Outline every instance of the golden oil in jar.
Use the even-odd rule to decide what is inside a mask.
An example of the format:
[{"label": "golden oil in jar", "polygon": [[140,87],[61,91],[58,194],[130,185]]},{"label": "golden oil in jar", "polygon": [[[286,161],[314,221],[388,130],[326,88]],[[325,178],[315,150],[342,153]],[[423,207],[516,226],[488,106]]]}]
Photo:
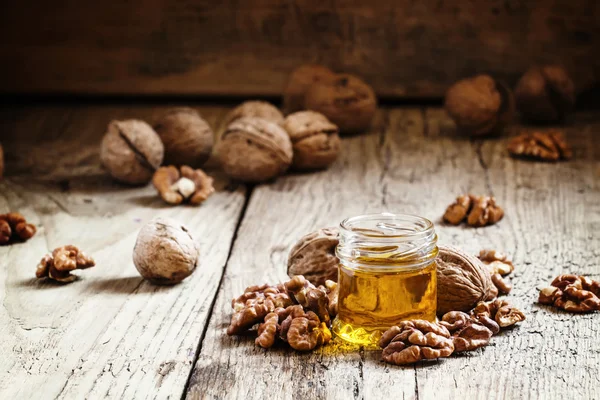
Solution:
[{"label": "golden oil in jar", "polygon": [[408,319],[422,319],[434,321],[436,316],[437,291],[436,266],[434,261],[437,255],[437,238],[431,222],[423,218],[411,215],[386,213],[361,216],[348,219],[341,224],[340,242],[337,251],[340,261],[338,279],[339,296],[338,303],[338,315],[333,324],[333,332],[342,339],[352,343],[369,347],[376,346],[381,334],[390,327]]}]

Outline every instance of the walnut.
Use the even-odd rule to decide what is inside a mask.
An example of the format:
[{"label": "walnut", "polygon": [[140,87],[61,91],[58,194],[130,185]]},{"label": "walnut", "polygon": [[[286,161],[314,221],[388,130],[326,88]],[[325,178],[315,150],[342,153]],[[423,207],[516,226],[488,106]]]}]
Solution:
[{"label": "walnut", "polygon": [[319,65],[308,64],[299,67],[292,72],[289,78],[286,86],[283,91],[283,106],[287,113],[291,113],[305,109],[305,97],[306,93],[312,84],[322,81],[331,81],[335,79],[335,75],[331,70],[326,67]]},{"label": "walnut", "polygon": [[314,312],[319,318],[323,322],[329,325],[330,321],[329,308],[329,298],[326,289],[322,287],[317,288],[303,276],[299,275],[294,277],[284,285],[288,293],[295,301],[306,309]]},{"label": "walnut", "polygon": [[525,320],[525,315],[520,310],[515,307],[510,305],[507,301],[497,299],[489,302],[479,302],[475,308],[471,311],[471,315],[475,318],[486,318],[493,319],[498,324],[500,328],[504,328],[515,325],[517,323]]},{"label": "walnut", "polygon": [[264,119],[247,117],[235,120],[226,129],[216,147],[217,152],[225,173],[235,179],[247,182],[261,182],[270,180],[284,173],[291,164],[293,154],[291,141],[283,128]]},{"label": "walnut", "polygon": [[258,332],[258,336],[255,340],[256,344],[264,348],[268,348],[272,347],[278,334],[280,330],[279,319],[279,313],[282,308],[279,308],[265,316],[264,321],[259,327]]},{"label": "walnut", "polygon": [[450,311],[469,311],[479,302],[483,300],[490,300],[496,297],[497,291],[491,280],[489,275],[481,261],[457,248],[449,246],[439,246],[439,254],[436,260],[437,268],[437,281],[438,290],[437,313],[442,315]]},{"label": "walnut", "polygon": [[524,133],[511,139],[506,147],[511,156],[519,158],[533,159],[545,161],[554,162],[561,160],[569,160],[572,156],[572,151],[570,147],[567,143],[562,132],[557,130],[547,130],[546,132],[538,131],[530,133]]},{"label": "walnut", "polygon": [[55,249],[50,253],[43,257],[37,267],[36,274],[36,278],[48,278],[63,283],[70,283],[77,279],[77,275],[73,275],[69,272],[79,269],[86,269],[95,266],[94,260],[76,247],[72,245],[67,245]]},{"label": "walnut", "polygon": [[[327,294],[329,301],[328,311],[331,318],[335,318],[338,313],[338,303],[339,291],[338,284],[331,280],[326,280],[324,288]],[[322,288],[322,286],[319,287]]]},{"label": "walnut", "polygon": [[456,124],[459,130],[469,135],[478,136],[498,132],[510,121],[514,112],[514,101],[511,91],[504,85],[487,75],[479,75],[474,77],[461,80],[450,87],[446,94],[445,101],[445,109]]},{"label": "walnut", "polygon": [[483,262],[491,276],[492,281],[499,291],[500,293],[507,294],[512,290],[512,284],[503,278],[504,276],[508,275],[514,271],[514,265],[508,258],[506,254],[493,250],[484,250],[486,249],[480,251],[478,258]]},{"label": "walnut", "polygon": [[4,175],[4,154],[2,146],[0,142],[0,180],[2,180]]},{"label": "walnut", "polygon": [[155,187],[164,201],[173,205],[177,205],[186,202],[196,205],[203,202],[214,192],[213,179],[207,175],[200,169],[195,170],[188,166],[183,165],[179,169],[175,166],[161,167],[155,172],[152,182]]},{"label": "walnut", "polygon": [[600,281],[595,281],[583,276],[569,274],[556,277],[551,284],[551,286],[541,290],[538,301],[541,304],[553,305],[553,306],[564,310],[570,312],[578,313],[596,311],[600,311]]},{"label": "walnut", "polygon": [[283,126],[289,135],[293,146],[293,156],[292,167],[298,170],[303,170],[322,169],[327,167],[335,161],[340,150],[341,144],[337,126],[332,123],[323,115],[317,112],[311,111],[300,111],[287,116],[284,122]]},{"label": "walnut", "polygon": [[17,242],[27,241],[34,236],[37,230],[35,226],[27,222],[23,215],[13,211],[12,213],[0,214],[0,245],[9,244]]},{"label": "walnut", "polygon": [[339,74],[332,80],[323,80],[313,83],[308,90],[305,97],[305,108],[322,113],[339,128],[340,133],[356,133],[368,130],[375,115],[377,104],[376,95],[372,88],[358,77],[348,74]]},{"label": "walnut", "polygon": [[335,253],[336,248],[339,242],[339,232],[337,228],[323,228],[314,232],[307,234],[298,241],[291,250],[288,259],[288,274],[291,278],[296,275],[302,275],[315,285],[323,285],[326,280],[338,281],[338,266],[339,260]]},{"label": "walnut", "polygon": [[229,112],[222,122],[221,126],[226,130],[231,123],[241,118],[260,118],[281,126],[284,120],[284,117],[280,110],[270,103],[262,101],[246,101]]},{"label": "walnut", "polygon": [[455,352],[459,352],[470,351],[487,345],[493,335],[492,331],[476,319],[463,312],[457,311],[452,311],[445,314],[439,324],[447,328],[452,336]]},{"label": "walnut", "polygon": [[547,65],[545,66],[535,66],[530,68],[521,78],[517,84],[515,91],[516,102],[518,110],[524,118],[534,121],[543,122],[553,122],[562,120],[574,107],[575,103],[575,86],[568,73],[564,68],[554,65]]},{"label": "walnut", "polygon": [[103,165],[115,180],[125,183],[135,185],[145,184],[150,181],[154,172],[162,164],[164,153],[164,146],[159,136],[146,122],[138,120],[127,120],[125,121],[113,121],[109,124],[107,132],[102,140],[100,156]]},{"label": "walnut", "polygon": [[288,342],[293,349],[300,351],[309,351],[330,341],[332,336],[330,331],[324,322],[320,321],[318,316],[313,311],[309,311],[301,315],[298,313],[292,313],[282,322],[282,326],[288,321],[286,332],[284,340]]},{"label": "walnut", "polygon": [[213,131],[205,120],[194,110],[190,108],[176,108],[170,110],[160,117],[155,124],[154,128],[164,145],[164,161],[166,164],[183,165],[188,165],[194,168],[202,166],[209,158],[211,154],[213,145],[214,137]]},{"label": "walnut", "polygon": [[443,219],[450,224],[457,225],[466,219],[467,224],[474,227],[481,227],[495,224],[503,218],[504,214],[503,209],[496,204],[494,197],[484,196],[477,196],[470,194],[458,196],[455,203],[451,204],[446,210]]},{"label": "walnut", "polygon": [[264,320],[267,315],[279,308],[285,308],[293,304],[293,302],[283,285],[272,286],[266,285],[254,286],[248,287],[242,295],[232,301],[232,307],[235,311],[230,324],[227,330],[228,335],[240,334]]},{"label": "walnut", "polygon": [[139,232],[133,252],[133,261],[139,273],[146,279],[155,284],[175,284],[189,276],[195,269],[198,263],[199,255],[199,249],[198,245],[189,232],[187,228],[177,221],[172,219],[159,217],[146,224]]},{"label": "walnut", "polygon": [[394,326],[384,332],[378,344],[383,348],[382,356],[383,360],[389,363],[400,365],[414,363],[423,359],[434,359],[444,357],[448,357],[454,352],[454,346],[449,331],[444,327],[438,324],[423,320],[402,321],[399,326]]}]

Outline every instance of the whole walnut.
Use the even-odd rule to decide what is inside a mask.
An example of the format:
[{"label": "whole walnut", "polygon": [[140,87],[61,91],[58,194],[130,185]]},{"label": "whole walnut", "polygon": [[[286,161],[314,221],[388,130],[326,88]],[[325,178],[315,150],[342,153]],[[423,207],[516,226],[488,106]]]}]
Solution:
[{"label": "whole walnut", "polygon": [[124,121],[112,121],[108,126],[108,130],[102,141],[100,156],[102,164],[115,179],[121,182],[134,185],[145,184],[150,181],[155,171],[162,164],[164,153],[164,146],[159,136],[146,122],[138,120],[126,120]]},{"label": "whole walnut", "polygon": [[154,127],[155,130],[163,142],[165,154],[164,159],[165,164],[179,165],[187,165],[193,168],[201,167],[209,158],[212,151],[214,134],[207,122],[194,110],[190,108],[176,108],[167,112],[158,119]]},{"label": "whole walnut", "polygon": [[337,126],[332,123],[323,115],[317,112],[311,111],[300,111],[295,113],[288,115],[284,122],[283,126],[289,135],[293,146],[293,156],[292,167],[298,170],[306,170],[326,168],[335,161],[340,150],[341,144]]},{"label": "whole walnut", "polygon": [[263,101],[246,101],[229,112],[222,123],[222,127],[226,130],[231,123],[238,119],[247,117],[264,119],[278,125],[283,125],[284,117],[279,109],[270,103]]},{"label": "whole walnut", "polygon": [[236,120],[230,124],[223,134],[216,146],[216,151],[225,173],[232,178],[246,182],[261,182],[270,180],[284,173],[291,164],[293,154],[291,142],[288,135],[282,127],[265,119],[250,117],[245,117]]},{"label": "whole walnut", "polygon": [[450,87],[446,94],[445,101],[445,109],[456,124],[459,130],[469,135],[475,136],[484,135],[500,131],[510,120],[514,112],[514,100],[511,91],[505,86],[488,75],[479,75],[474,77],[461,80]]},{"label": "whole walnut", "polygon": [[322,80],[311,85],[305,96],[305,108],[322,113],[332,122],[339,127],[340,133],[355,133],[368,130],[376,112],[377,102],[374,90],[366,83],[359,78],[349,74],[339,74],[332,80]]},{"label": "whole walnut", "polygon": [[0,145],[0,180],[4,179],[3,178],[4,172],[4,157],[3,148],[1,144]]},{"label": "whole walnut", "polygon": [[450,311],[459,311],[468,312],[480,302],[490,300],[496,297],[498,292],[491,280],[490,275],[480,260],[452,246],[439,246],[439,254],[436,260],[437,268],[437,314],[442,315]]},{"label": "whole walnut", "polygon": [[140,274],[146,279],[156,284],[176,284],[192,274],[199,262],[199,248],[197,243],[184,225],[173,219],[163,218],[156,218],[145,225],[139,232],[133,253],[133,261]]},{"label": "whole walnut", "polygon": [[291,277],[302,275],[315,285],[324,285],[327,280],[337,282],[338,278],[338,266],[339,260],[335,253],[336,248],[339,242],[339,232],[337,228],[324,228],[308,234],[301,238],[294,246],[291,250],[288,259],[288,275]]},{"label": "whole walnut", "polygon": [[520,79],[515,89],[516,104],[519,111],[523,117],[532,121],[545,122],[553,122],[562,120],[574,107],[576,97],[574,84],[568,73],[564,68],[554,65],[548,65],[544,66],[535,66],[530,68]]},{"label": "whole walnut", "polygon": [[312,84],[322,81],[331,81],[335,79],[335,74],[328,68],[324,66],[312,64],[307,64],[299,67],[292,72],[289,77],[286,86],[283,91],[283,108],[288,113],[303,110],[305,109],[305,97],[306,93]]}]

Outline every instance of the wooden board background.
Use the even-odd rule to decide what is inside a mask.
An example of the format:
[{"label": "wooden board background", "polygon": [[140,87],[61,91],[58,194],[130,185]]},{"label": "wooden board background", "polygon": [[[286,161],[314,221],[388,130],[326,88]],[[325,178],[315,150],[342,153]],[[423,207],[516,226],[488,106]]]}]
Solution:
[{"label": "wooden board background", "polygon": [[[533,163],[509,158],[505,151],[507,136],[474,141],[456,137],[452,123],[439,107],[380,108],[371,132],[344,139],[342,155],[329,170],[308,174],[288,174],[275,182],[250,188],[234,186],[213,167],[218,191],[201,207],[170,207],[163,204],[151,187],[131,188],[115,184],[100,170],[98,153],[100,140],[109,119],[137,117],[150,120],[164,110],[162,106],[44,106],[0,109],[0,132],[7,155],[7,179],[0,183],[0,212],[19,209],[40,229],[37,235],[26,243],[0,248],[0,399],[158,398],[223,399],[449,399],[587,400],[600,398],[600,314],[572,315],[535,304],[538,290],[558,274],[572,272],[600,279],[600,169],[599,112],[579,112],[563,127],[574,150],[574,160],[557,164]],[[403,367],[381,363],[379,353],[352,349],[334,344],[305,355],[282,347],[265,351],[255,346],[251,337],[229,337],[224,333],[231,316],[230,300],[247,285],[284,280],[287,253],[299,237],[317,228],[334,225],[349,215],[382,211],[418,213],[435,221],[440,243],[459,245],[472,254],[487,246],[508,252],[516,263],[513,292],[506,298],[524,310],[528,320],[494,338],[491,345],[465,355]],[[153,216],[169,216],[185,222],[201,244],[201,262],[197,272],[175,287],[156,287],[140,279],[130,257],[138,229]],[[95,255],[98,266],[80,273],[83,279],[68,285],[53,285],[33,278],[36,264],[45,251],[71,241]],[[446,226],[439,220],[447,204],[460,192],[492,193],[507,213],[499,224],[484,228]],[[216,128],[229,108],[200,105],[197,109]],[[511,135],[524,128],[516,125],[506,133]]]},{"label": "wooden board background", "polygon": [[64,0],[49,2],[30,0],[6,0],[0,7],[0,93],[73,94],[279,96],[290,71],[301,63],[318,62],[337,70],[357,73],[373,85],[380,96],[390,98],[442,97],[449,84],[460,78],[478,73],[491,73],[511,84],[533,63],[562,63],[571,70],[579,90],[600,82],[600,6],[596,0],[496,0],[488,1],[396,0],[285,0],[215,1],[193,0],[110,0],[99,2]]}]

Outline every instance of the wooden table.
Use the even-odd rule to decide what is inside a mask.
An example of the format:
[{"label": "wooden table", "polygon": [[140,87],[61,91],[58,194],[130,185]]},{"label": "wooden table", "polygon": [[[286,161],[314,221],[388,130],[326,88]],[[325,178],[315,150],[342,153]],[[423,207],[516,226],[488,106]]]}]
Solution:
[{"label": "wooden table", "polygon": [[[535,163],[510,159],[505,152],[506,138],[476,141],[454,137],[452,124],[440,108],[381,108],[371,133],[344,139],[342,156],[329,170],[311,174],[290,174],[272,183],[252,187],[233,184],[212,167],[218,191],[201,207],[170,207],[162,203],[151,186],[131,189],[112,182],[99,167],[99,142],[109,120],[133,117],[151,120],[167,105],[46,105],[9,107],[1,111],[1,138],[7,154],[8,177],[0,185],[0,212],[18,210],[39,227],[37,235],[26,243],[0,247],[0,399],[164,398],[315,399],[325,398],[512,399],[600,399],[600,314],[572,315],[535,304],[539,290],[558,274],[572,272],[600,279],[600,113],[580,112],[567,124],[566,131],[576,153],[573,161],[555,164]],[[317,228],[336,225],[347,216],[386,210],[417,214],[435,221],[440,243],[458,245],[474,253],[485,247],[505,250],[515,261],[514,291],[506,298],[526,312],[527,320],[515,329],[499,334],[487,348],[443,360],[398,368],[381,362],[379,352],[354,350],[333,344],[306,355],[282,348],[266,351],[255,346],[252,338],[227,336],[224,331],[231,317],[230,300],[250,284],[285,280],[287,253],[299,237]],[[201,245],[201,262],[195,273],[180,285],[162,288],[143,281],[132,263],[132,249],[140,226],[157,215],[183,220]],[[443,225],[439,218],[457,194],[468,192],[494,195],[507,214],[498,225],[479,229]],[[80,273],[81,279],[65,286],[34,279],[35,266],[44,253],[70,242],[93,254],[98,266]],[[230,107],[199,105],[198,109],[215,127]]]}]

